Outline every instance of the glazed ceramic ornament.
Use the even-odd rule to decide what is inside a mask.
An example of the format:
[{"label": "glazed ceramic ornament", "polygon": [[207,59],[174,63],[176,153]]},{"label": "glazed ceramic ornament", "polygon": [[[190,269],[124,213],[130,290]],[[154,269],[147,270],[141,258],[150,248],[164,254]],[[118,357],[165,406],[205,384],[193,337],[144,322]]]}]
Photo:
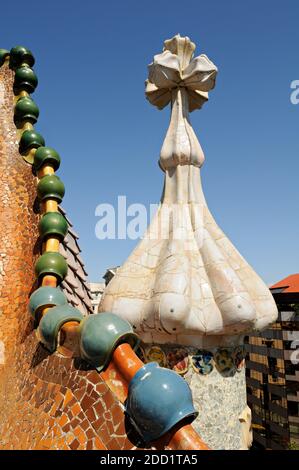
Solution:
[{"label": "glazed ceramic ornament", "polygon": [[171,113],[170,124],[161,151],[159,163],[165,174],[164,188],[160,206],[144,237],[106,288],[99,311],[111,311],[129,321],[145,343],[171,343],[199,347],[211,347],[240,342],[243,335],[250,331],[263,329],[277,318],[277,309],[269,289],[244,259],[217,225],[207,206],[200,181],[200,169],[204,162],[204,154],[190,122],[189,113],[202,107],[208,98],[208,93],[214,86],[218,68],[204,55],[193,58],[195,46],[188,37],[176,36],[164,43],[164,52],[155,56],[149,67],[149,76],[146,82],[146,96],[150,103],[161,109],[171,103]]}]

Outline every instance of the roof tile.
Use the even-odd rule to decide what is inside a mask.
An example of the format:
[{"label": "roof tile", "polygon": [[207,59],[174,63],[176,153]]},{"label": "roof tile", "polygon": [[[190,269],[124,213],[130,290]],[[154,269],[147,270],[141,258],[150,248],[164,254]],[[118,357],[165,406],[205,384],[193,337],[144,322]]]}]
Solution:
[{"label": "roof tile", "polygon": [[299,293],[299,273],[297,273],[288,276],[280,281],[274,284],[269,288],[272,289],[276,289],[280,288],[283,289],[283,293]]}]

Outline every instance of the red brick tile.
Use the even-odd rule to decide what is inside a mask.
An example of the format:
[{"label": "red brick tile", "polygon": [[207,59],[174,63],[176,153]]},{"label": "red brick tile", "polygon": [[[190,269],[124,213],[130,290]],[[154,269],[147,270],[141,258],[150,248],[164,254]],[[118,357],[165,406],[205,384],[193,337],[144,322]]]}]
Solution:
[{"label": "red brick tile", "polygon": [[73,450],[77,450],[77,448],[78,448],[80,444],[78,440],[76,439],[72,441],[70,445],[70,448]]}]

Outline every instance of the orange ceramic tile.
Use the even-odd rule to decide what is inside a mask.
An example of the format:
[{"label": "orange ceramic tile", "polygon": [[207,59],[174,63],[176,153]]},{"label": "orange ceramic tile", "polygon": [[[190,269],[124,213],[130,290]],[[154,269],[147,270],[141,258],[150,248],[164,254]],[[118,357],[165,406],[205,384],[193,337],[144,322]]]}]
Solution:
[{"label": "orange ceramic tile", "polygon": [[103,443],[99,437],[95,437],[94,440],[94,445],[95,449],[100,450],[106,450],[106,448]]},{"label": "orange ceramic tile", "polygon": [[62,407],[65,408],[70,401],[72,400],[73,396],[72,392],[68,389],[66,392],[63,403]]},{"label": "orange ceramic tile", "polygon": [[60,426],[62,427],[68,422],[68,418],[66,414],[63,414],[59,420],[59,422],[58,420]]},{"label": "orange ceramic tile", "polygon": [[79,404],[80,403],[76,403],[71,409],[73,416],[76,416],[80,413],[81,409],[81,408]]}]

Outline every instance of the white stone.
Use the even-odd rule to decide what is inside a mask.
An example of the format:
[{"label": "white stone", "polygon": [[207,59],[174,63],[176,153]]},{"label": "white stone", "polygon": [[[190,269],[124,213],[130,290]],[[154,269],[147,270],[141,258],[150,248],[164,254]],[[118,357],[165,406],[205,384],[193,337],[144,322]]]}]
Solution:
[{"label": "white stone", "polygon": [[154,61],[149,67],[149,78],[146,83],[146,94],[149,101],[160,109],[170,102],[172,107],[170,123],[160,154],[160,167],[165,173],[165,184],[160,206],[143,238],[125,263],[118,271],[105,290],[99,309],[111,311],[126,319],[135,326],[142,339],[158,343],[177,343],[193,346],[240,342],[240,336],[255,329],[264,328],[277,318],[277,309],[269,289],[248,264],[217,225],[209,210],[201,187],[200,168],[204,161],[204,154],[190,123],[189,112],[201,107],[208,97],[207,93],[214,87],[217,68],[204,54],[192,60],[195,45],[189,39],[177,36],[165,42],[164,51],[154,57]]}]

